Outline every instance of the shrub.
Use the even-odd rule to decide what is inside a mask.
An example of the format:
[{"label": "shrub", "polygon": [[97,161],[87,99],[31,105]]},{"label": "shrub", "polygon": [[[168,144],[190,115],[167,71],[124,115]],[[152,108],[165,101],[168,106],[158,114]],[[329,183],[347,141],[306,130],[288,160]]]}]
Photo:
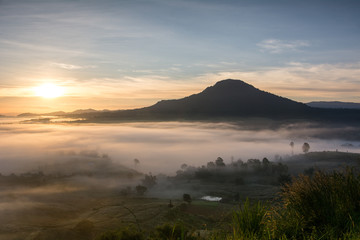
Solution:
[{"label": "shrub", "polygon": [[289,174],[280,174],[277,179],[279,184],[282,185],[283,185],[287,184],[291,182],[291,175]]},{"label": "shrub", "polygon": [[284,207],[287,212],[286,222],[291,222],[290,219],[294,219],[302,224],[301,228],[305,235],[314,232],[314,228],[320,234],[326,234],[333,238],[341,237],[344,232],[352,231],[355,225],[360,224],[360,177],[354,174],[353,170],[348,168],[343,172],[336,172],[330,173],[320,172],[316,172],[312,178],[302,175],[291,184],[287,184],[283,189],[282,197],[284,202]]}]

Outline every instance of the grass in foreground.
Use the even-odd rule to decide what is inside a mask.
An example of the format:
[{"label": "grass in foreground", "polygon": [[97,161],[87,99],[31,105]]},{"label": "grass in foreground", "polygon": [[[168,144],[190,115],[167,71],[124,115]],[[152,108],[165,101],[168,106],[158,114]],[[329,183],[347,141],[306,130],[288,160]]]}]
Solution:
[{"label": "grass in foreground", "polygon": [[101,236],[99,240],[116,240],[131,239],[138,240],[147,239],[174,240],[211,239],[241,240],[245,239],[260,240],[267,240],[280,239],[284,240],[297,239],[311,240],[320,239],[324,240],[341,239],[347,240],[360,239],[360,176],[352,169],[347,169],[343,172],[335,172],[331,173],[317,172],[313,177],[305,176],[301,176],[293,180],[293,182],[284,186],[281,195],[282,203],[278,206],[263,205],[260,201],[252,204],[247,200],[239,210],[233,212],[231,227],[232,231],[220,229],[213,229],[205,234],[193,234],[182,226],[177,224],[158,227],[151,233],[146,235],[135,231],[131,232],[134,235],[125,235],[121,232]]}]

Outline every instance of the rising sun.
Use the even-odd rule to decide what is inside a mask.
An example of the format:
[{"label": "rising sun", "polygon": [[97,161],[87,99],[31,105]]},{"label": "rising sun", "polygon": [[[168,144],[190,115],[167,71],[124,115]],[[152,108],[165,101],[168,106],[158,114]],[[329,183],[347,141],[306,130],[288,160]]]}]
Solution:
[{"label": "rising sun", "polygon": [[64,88],[51,83],[47,83],[45,84],[44,84],[34,88],[34,89],[36,96],[39,96],[45,98],[54,98],[58,97],[63,96],[64,92]]}]

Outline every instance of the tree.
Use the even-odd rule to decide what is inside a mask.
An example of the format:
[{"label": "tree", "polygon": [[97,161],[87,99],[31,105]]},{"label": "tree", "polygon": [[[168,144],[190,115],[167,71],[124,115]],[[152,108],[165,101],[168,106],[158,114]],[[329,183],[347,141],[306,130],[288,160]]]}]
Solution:
[{"label": "tree", "polygon": [[134,161],[135,169],[137,169],[137,167],[140,163],[140,161],[136,158],[132,161]]},{"label": "tree", "polygon": [[211,161],[207,163],[207,168],[211,169],[214,168],[215,168],[215,163],[212,161]]},{"label": "tree", "polygon": [[225,165],[224,160],[220,157],[218,157],[215,162],[216,166],[219,167],[224,167]]},{"label": "tree", "polygon": [[156,176],[153,176],[150,172],[148,176],[147,173],[142,181],[142,184],[149,188],[150,188],[156,185],[157,184],[156,180],[157,180]]},{"label": "tree", "polygon": [[265,157],[264,159],[263,157],[262,164],[263,165],[265,166],[270,164],[270,161]]},{"label": "tree", "polygon": [[142,195],[140,196],[144,195],[144,194],[147,190],[147,188],[146,187],[141,185],[137,185],[135,188],[138,195]]},{"label": "tree", "polygon": [[306,142],[305,142],[302,147],[303,152],[305,153],[309,152],[310,148],[310,145]]},{"label": "tree", "polygon": [[184,195],[183,193],[183,201],[184,201],[190,204],[192,200],[190,194],[185,193]]},{"label": "tree", "polygon": [[267,158],[263,158],[262,163],[262,167],[264,171],[267,171],[269,168],[271,164],[269,160]]},{"label": "tree", "polygon": [[256,170],[260,170],[261,168],[261,161],[258,159],[248,159],[247,163],[249,167],[250,166],[252,169]]},{"label": "tree", "polygon": [[290,145],[292,149],[292,155],[294,155],[294,142],[292,141],[291,140]]},{"label": "tree", "polygon": [[188,166],[188,165],[184,163],[184,164],[181,165],[181,169],[184,170],[186,170]]}]

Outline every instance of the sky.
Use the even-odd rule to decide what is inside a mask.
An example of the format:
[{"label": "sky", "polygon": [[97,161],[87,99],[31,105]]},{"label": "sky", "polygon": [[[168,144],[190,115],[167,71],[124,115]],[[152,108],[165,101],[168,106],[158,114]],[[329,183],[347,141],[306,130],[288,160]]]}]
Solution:
[{"label": "sky", "polygon": [[[360,1],[356,0],[236,0],[141,0],[0,0],[0,114],[11,115],[26,112],[48,112],[61,110],[68,111],[91,108],[98,109],[127,109],[152,105],[162,99],[175,99],[199,92],[218,81],[229,78],[240,79],[260,89],[301,102],[341,100],[360,103]],[[55,98],[45,98],[37,95],[36,88],[44,84],[52,84],[62,88],[62,95]]]}]

